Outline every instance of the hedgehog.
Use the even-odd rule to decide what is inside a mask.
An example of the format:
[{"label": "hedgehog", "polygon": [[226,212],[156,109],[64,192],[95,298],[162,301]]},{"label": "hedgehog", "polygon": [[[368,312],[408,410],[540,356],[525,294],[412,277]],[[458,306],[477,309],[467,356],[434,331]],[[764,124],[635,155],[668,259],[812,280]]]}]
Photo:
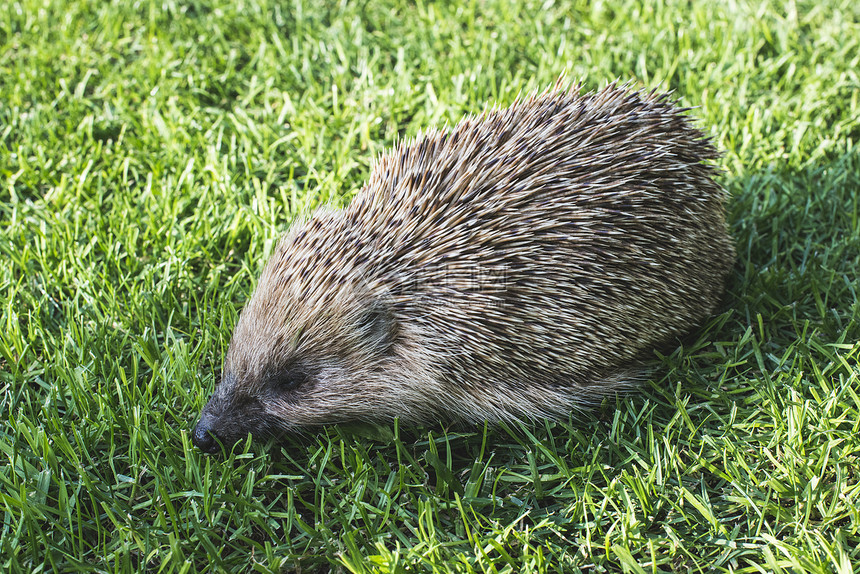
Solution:
[{"label": "hedgehog", "polygon": [[235,326],[221,376],[192,433],[193,443],[204,452],[216,452],[246,438],[276,438],[326,425],[352,422],[385,424],[399,418],[401,425],[490,423],[565,418],[631,386],[636,369],[658,349],[686,335],[716,310],[735,257],[725,218],[726,191],[716,182],[718,150],[670,95],[612,84],[593,93],[557,82],[552,88],[466,118],[450,130],[429,130],[377,159],[366,183],[344,210],[320,209],[288,230],[275,248]]}]

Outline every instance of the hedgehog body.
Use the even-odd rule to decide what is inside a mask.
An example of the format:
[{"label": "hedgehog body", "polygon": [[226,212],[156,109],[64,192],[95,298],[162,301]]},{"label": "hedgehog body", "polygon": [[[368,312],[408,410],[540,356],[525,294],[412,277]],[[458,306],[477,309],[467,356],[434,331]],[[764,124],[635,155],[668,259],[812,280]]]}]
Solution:
[{"label": "hedgehog body", "polygon": [[220,380],[193,433],[194,443],[207,452],[218,450],[217,440],[228,446],[252,432],[257,438],[319,425],[355,421],[419,423],[447,420],[471,422],[564,416],[622,388],[631,364],[689,331],[715,310],[735,256],[724,218],[725,191],[714,181],[716,149],[666,95],[631,91],[615,85],[586,95],[557,87],[506,107],[465,119],[450,132],[430,131],[380,157],[363,189],[343,211],[318,211],[306,221],[294,225],[277,246],[235,328]]}]

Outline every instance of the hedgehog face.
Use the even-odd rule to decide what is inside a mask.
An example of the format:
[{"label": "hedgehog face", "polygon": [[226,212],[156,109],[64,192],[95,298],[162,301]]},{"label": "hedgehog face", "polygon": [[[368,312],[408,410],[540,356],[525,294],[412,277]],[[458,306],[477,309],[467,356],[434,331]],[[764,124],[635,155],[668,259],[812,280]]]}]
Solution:
[{"label": "hedgehog face", "polygon": [[283,301],[284,288],[275,301],[269,300],[269,285],[262,283],[242,313],[225,360],[222,378],[201,416],[192,436],[195,445],[205,452],[220,451],[219,443],[228,449],[251,433],[256,438],[264,438],[307,427],[365,419],[370,412],[377,416],[393,407],[387,398],[403,364],[396,353],[398,337],[397,321],[390,306],[367,296],[357,298],[353,289],[342,289],[340,298],[322,304],[295,296]]}]

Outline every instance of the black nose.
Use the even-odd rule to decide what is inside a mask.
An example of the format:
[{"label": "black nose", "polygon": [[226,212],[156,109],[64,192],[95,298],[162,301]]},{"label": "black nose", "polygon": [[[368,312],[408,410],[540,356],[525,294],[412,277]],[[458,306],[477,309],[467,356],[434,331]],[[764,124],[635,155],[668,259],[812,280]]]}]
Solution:
[{"label": "black nose", "polygon": [[207,423],[205,419],[201,419],[195,427],[192,433],[192,441],[194,445],[202,451],[208,454],[213,454],[219,452],[219,442],[216,436]]}]

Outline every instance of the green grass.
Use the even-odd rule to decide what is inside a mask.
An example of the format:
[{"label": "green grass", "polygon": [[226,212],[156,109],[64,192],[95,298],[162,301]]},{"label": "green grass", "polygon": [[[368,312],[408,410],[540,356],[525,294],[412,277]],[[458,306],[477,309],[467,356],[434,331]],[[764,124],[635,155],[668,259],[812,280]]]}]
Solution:
[{"label": "green grass", "polygon": [[[0,12],[0,567],[5,571],[192,572],[196,571],[319,572],[849,572],[860,569],[860,346],[860,10],[852,0],[706,3],[663,0],[584,2],[481,1],[454,2],[205,0],[125,2],[26,0],[7,2]],[[398,139],[549,84],[564,70],[593,89],[617,78],[674,90],[725,152],[723,181],[733,194],[729,217],[740,255],[721,314],[666,356],[652,382],[571,422],[510,429],[329,429],[279,445],[246,444],[227,460],[203,456],[190,445],[189,431],[215,382],[234,322],[274,242],[298,213],[323,203],[345,204],[360,187],[375,155]]]}]

